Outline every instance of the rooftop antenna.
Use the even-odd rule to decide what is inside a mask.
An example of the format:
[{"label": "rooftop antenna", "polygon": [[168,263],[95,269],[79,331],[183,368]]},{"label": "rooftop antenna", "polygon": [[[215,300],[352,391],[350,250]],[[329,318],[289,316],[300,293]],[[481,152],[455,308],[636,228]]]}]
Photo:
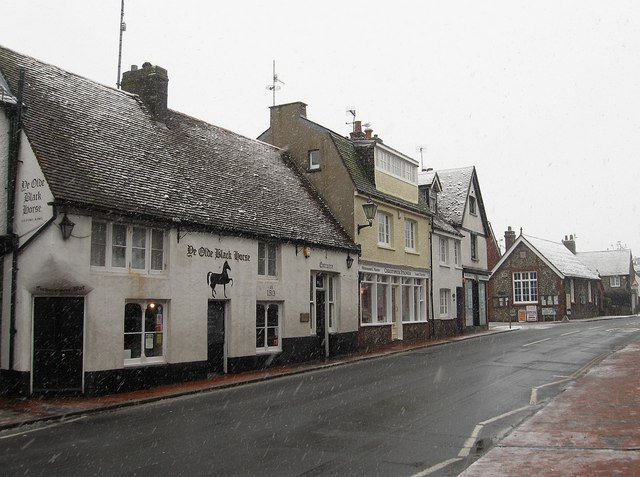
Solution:
[{"label": "rooftop antenna", "polygon": [[280,83],[284,85],[285,83],[279,79],[277,73],[276,75],[276,71],[275,60],[273,60],[273,73],[272,84],[266,86],[266,89],[272,91],[273,99],[273,105],[274,107],[276,103],[275,94],[276,91],[281,89],[281,87],[276,83]]},{"label": "rooftop antenna", "polygon": [[126,31],[126,24],[124,21],[124,0],[121,0],[121,11],[120,22],[119,45],[118,65],[117,72],[117,80],[116,85],[119,90],[121,85],[120,83],[121,69],[122,47],[123,32]]},{"label": "rooftop antenna", "polygon": [[352,115],[352,120],[351,122],[347,122],[344,124],[350,124],[352,127],[352,132],[355,132],[355,125],[356,115],[356,111],[354,108],[350,108],[346,110],[346,112]]}]

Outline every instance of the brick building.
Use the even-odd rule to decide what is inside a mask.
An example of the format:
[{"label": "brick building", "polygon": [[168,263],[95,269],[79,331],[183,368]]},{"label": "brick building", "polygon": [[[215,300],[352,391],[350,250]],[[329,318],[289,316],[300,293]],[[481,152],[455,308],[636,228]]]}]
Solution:
[{"label": "brick building", "polygon": [[598,274],[589,268],[563,243],[559,243],[520,234],[516,240],[515,233],[510,228],[504,233],[507,250],[493,269],[489,285],[489,313],[494,321],[557,321],[566,317],[577,319],[598,316],[602,308],[602,286]]}]

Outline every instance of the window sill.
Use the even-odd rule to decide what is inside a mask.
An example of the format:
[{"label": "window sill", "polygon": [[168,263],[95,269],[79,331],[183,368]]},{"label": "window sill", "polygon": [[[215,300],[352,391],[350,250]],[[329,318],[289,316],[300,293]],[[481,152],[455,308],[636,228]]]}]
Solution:
[{"label": "window sill", "polygon": [[413,249],[405,249],[405,253],[412,255],[419,256],[420,256],[420,253]]},{"label": "window sill", "polygon": [[442,263],[439,263],[439,266],[442,267],[447,268],[451,268],[451,265],[444,263],[440,262]]},{"label": "window sill", "polygon": [[314,168],[308,168],[307,171],[309,173],[321,172],[322,170],[322,168],[321,167],[318,167]]},{"label": "window sill", "polygon": [[161,365],[166,364],[166,359],[163,357],[159,358],[155,358],[137,359],[139,358],[131,359],[124,359],[124,367],[133,367],[150,366]]},{"label": "window sill", "polygon": [[261,355],[274,354],[281,353],[282,349],[278,347],[278,348],[273,347],[275,348],[271,348],[263,349],[265,348],[257,349],[256,350],[256,355]]},{"label": "window sill", "polygon": [[364,327],[386,326],[390,326],[393,324],[389,322],[371,323],[362,323],[361,321],[360,325]]},{"label": "window sill", "polygon": [[396,249],[389,245],[381,243],[378,243],[378,248],[385,249],[383,250],[396,251],[394,250]]}]

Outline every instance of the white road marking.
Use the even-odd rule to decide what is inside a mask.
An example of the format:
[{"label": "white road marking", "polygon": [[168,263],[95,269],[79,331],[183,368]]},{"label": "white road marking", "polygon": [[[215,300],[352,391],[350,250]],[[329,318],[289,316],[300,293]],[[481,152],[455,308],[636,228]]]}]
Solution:
[{"label": "white road marking", "polygon": [[577,330],[579,331],[574,331],[565,333],[560,335],[561,336],[571,335],[572,334],[579,333],[583,330]]},{"label": "white road marking", "polygon": [[86,416],[81,416],[76,418],[57,422],[44,426],[11,434],[5,435],[0,436],[0,440],[18,436],[24,435],[43,430],[59,426],[65,424],[77,421],[86,418]]},{"label": "white road marking", "polygon": [[553,339],[551,338],[548,338],[544,339],[536,341],[522,345],[524,347],[530,346],[536,344],[547,341]]},{"label": "white road marking", "polygon": [[423,477],[440,470],[446,467],[451,464],[463,460],[460,458],[451,458],[433,466],[426,469],[418,473],[412,475],[411,477]]}]

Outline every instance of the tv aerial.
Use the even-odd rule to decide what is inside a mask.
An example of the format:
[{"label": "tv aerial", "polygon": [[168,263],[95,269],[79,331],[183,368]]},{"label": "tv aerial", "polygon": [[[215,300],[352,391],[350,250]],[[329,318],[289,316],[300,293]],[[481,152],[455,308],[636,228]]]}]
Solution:
[{"label": "tv aerial", "polygon": [[275,60],[273,60],[273,73],[272,84],[266,86],[266,89],[272,91],[273,99],[273,106],[275,106],[276,102],[275,96],[276,92],[282,88],[276,83],[280,83],[284,85],[285,83],[279,79],[277,73],[276,75],[276,71]]},{"label": "tv aerial", "polygon": [[427,148],[427,146],[423,145],[418,145],[416,148],[417,152],[419,152],[420,156],[420,170],[424,170],[423,158],[423,154],[426,152]]}]

